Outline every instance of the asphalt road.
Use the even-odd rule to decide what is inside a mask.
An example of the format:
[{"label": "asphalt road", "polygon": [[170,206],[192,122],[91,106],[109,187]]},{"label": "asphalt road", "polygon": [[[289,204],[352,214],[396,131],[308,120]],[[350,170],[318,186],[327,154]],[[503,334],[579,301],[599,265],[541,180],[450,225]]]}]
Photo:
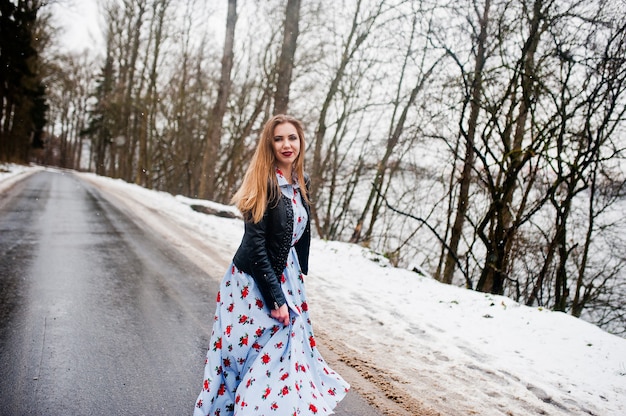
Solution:
[{"label": "asphalt road", "polygon": [[[70,173],[44,171],[28,177],[0,198],[0,415],[190,415],[201,384],[205,348],[208,344],[218,280],[209,276],[142,225],[135,222],[111,204],[94,188]],[[339,416],[366,416],[379,414],[352,391],[336,410]]]}]

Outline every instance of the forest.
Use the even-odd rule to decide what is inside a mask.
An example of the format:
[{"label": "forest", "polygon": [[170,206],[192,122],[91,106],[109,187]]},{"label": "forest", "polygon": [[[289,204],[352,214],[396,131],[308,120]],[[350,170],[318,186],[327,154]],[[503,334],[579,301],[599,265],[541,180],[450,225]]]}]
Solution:
[{"label": "forest", "polygon": [[89,171],[164,192],[228,203],[243,176],[263,123],[273,114],[289,113],[304,121],[307,142],[306,167],[312,179],[313,224],[316,237],[360,244],[389,258],[393,264],[469,290],[505,295],[522,304],[556,310],[580,317],[618,335],[626,336],[626,150],[626,4],[612,0],[264,0],[99,0],[103,50],[67,51],[58,42],[59,28],[54,26],[49,0],[0,0],[0,161],[39,164]]}]

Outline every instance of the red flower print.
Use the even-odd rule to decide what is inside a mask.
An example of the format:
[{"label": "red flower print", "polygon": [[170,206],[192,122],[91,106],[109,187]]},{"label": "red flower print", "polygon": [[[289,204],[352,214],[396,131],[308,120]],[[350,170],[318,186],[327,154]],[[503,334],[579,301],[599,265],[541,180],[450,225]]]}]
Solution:
[{"label": "red flower print", "polygon": [[297,220],[299,224],[300,223],[302,222],[302,217],[299,216]]},{"label": "red flower print", "polygon": [[203,404],[203,402],[201,398],[198,402],[197,401],[196,407],[201,408]]},{"label": "red flower print", "polygon": [[231,274],[235,274],[235,272],[236,270],[234,265],[232,265],[231,272]]},{"label": "red flower print", "polygon": [[237,404],[238,404],[241,398],[242,397],[238,394],[236,397],[235,402]]},{"label": "red flower print", "polygon": [[279,407],[278,406],[276,402],[273,402],[270,408],[270,409],[274,411],[278,410]]},{"label": "red flower print", "polygon": [[334,396],[336,395],[336,391],[333,387],[332,389],[329,389],[328,392],[329,395]]},{"label": "red flower print", "polygon": [[289,393],[289,389],[288,386],[284,386],[281,392],[282,395],[284,396],[288,394]]},{"label": "red flower print", "polygon": [[222,339],[220,336],[214,343],[213,350],[216,351],[222,348]]},{"label": "red flower print", "polygon": [[281,276],[281,283],[284,283],[282,284],[286,283],[286,278],[284,274],[284,272]]},{"label": "red flower print", "polygon": [[283,374],[280,379],[282,381],[286,380],[289,376],[289,373],[287,372]]},{"label": "red flower print", "polygon": [[283,342],[278,342],[280,343],[275,344],[275,348],[278,349],[282,349],[283,347]]},{"label": "red flower print", "polygon": [[226,388],[225,384],[223,382],[220,386],[219,390],[218,391],[218,395],[221,396],[225,394]]},{"label": "red flower print", "polygon": [[258,342],[254,342],[251,347],[252,348],[256,350],[256,351],[260,351],[262,348],[262,347]]},{"label": "red flower print", "polygon": [[234,309],[234,303],[232,303],[228,306],[227,311],[230,313],[232,313]]},{"label": "red flower print", "polygon": [[276,173],[281,176],[285,176],[284,175],[280,169],[276,168]]},{"label": "red flower print", "polygon": [[205,391],[209,391],[210,386],[209,385],[209,380],[207,379],[205,379],[203,384],[203,388]]},{"label": "red flower print", "polygon": [[232,325],[228,325],[225,330],[226,335],[230,336],[231,334],[232,329]]},{"label": "red flower print", "polygon": [[262,356],[262,360],[263,364],[268,364],[271,360],[271,359],[268,353],[266,353]]},{"label": "red flower print", "polygon": [[303,303],[302,301],[301,307],[304,312],[307,312],[308,310],[308,305],[306,301],[304,301]]},{"label": "red flower print", "polygon": [[255,335],[257,338],[261,336],[262,336],[263,332],[263,329],[260,327],[256,330]]},{"label": "red flower print", "polygon": [[274,325],[271,329],[271,334],[272,336],[276,334],[279,330],[280,329],[278,325]]},{"label": "red flower print", "polygon": [[248,317],[245,315],[240,315],[239,318],[239,323],[242,324],[247,322],[248,321]]},{"label": "red flower print", "polygon": [[241,298],[243,299],[247,297],[249,293],[249,287],[245,285],[241,292]]},{"label": "red flower print", "polygon": [[262,309],[264,307],[264,303],[263,302],[260,298],[256,298],[256,302],[255,302],[258,309]]},{"label": "red flower print", "polygon": [[269,396],[271,392],[271,388],[269,387],[267,387],[263,395],[262,394],[262,399],[266,400],[265,399]]},{"label": "red flower print", "polygon": [[223,361],[223,363],[225,367],[229,367],[231,366],[231,362],[229,358],[224,358]]},{"label": "red flower print", "polygon": [[217,302],[219,303],[221,300],[221,295],[219,290],[217,293],[216,303]]},{"label": "red flower print", "polygon": [[311,347],[312,348],[316,346],[316,342],[315,341],[314,336],[310,336],[309,338],[309,342]]},{"label": "red flower print", "polygon": [[315,405],[311,404],[309,405],[309,409],[312,413],[313,411],[313,414],[317,414],[318,410]]},{"label": "red flower print", "polygon": [[244,345],[248,345],[248,334],[243,335],[245,336],[240,337],[239,347],[240,345],[240,347]]}]

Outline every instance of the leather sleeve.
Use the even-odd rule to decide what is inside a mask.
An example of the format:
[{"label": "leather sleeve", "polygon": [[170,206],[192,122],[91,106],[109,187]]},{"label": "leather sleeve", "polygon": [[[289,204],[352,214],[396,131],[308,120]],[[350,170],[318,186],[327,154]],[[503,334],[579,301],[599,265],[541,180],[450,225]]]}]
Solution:
[{"label": "leather sleeve", "polygon": [[249,267],[243,267],[244,271],[249,272],[254,279],[260,290],[269,309],[276,309],[286,303],[281,285],[272,267],[266,246],[267,228],[268,218],[266,213],[260,222],[254,223],[251,221],[245,221],[245,227],[244,236],[242,240],[243,250],[246,254],[248,258],[242,259],[238,259],[240,264],[245,264]]}]

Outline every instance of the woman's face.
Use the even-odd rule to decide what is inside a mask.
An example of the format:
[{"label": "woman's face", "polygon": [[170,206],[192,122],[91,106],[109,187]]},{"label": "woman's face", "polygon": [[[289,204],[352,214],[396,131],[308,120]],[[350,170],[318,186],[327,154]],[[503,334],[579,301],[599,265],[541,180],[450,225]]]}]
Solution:
[{"label": "woman's face", "polygon": [[300,140],[295,126],[288,122],[284,122],[276,126],[274,130],[274,134],[272,140],[272,147],[276,162],[278,168],[287,172],[291,172],[291,169],[300,152]]}]

